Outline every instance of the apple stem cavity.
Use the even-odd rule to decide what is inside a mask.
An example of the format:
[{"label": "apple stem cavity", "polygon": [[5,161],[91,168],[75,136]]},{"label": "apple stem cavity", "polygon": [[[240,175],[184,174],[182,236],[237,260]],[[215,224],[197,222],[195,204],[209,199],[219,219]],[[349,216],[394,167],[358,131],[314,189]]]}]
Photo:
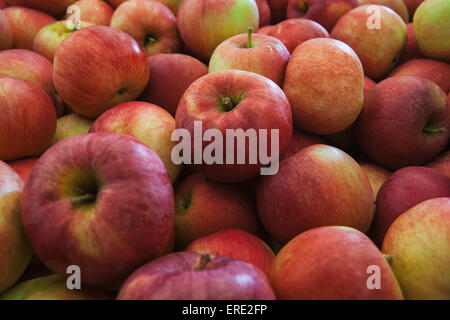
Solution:
[{"label": "apple stem cavity", "polygon": [[252,34],[254,30],[252,27],[249,27],[247,32],[248,38],[247,44],[247,48],[252,48]]},{"label": "apple stem cavity", "polygon": [[442,133],[446,132],[446,129],[444,127],[438,128],[431,128],[425,127],[423,130],[424,133],[431,134],[438,133]]},{"label": "apple stem cavity", "polygon": [[202,254],[197,264],[193,267],[193,271],[200,271],[204,270],[207,264],[212,261],[211,256],[209,253],[204,253],[206,254]]},{"label": "apple stem cavity", "polygon": [[96,198],[96,196],[92,194],[86,194],[84,195],[83,195],[71,198],[71,203],[73,206],[77,206],[91,202],[93,202]]},{"label": "apple stem cavity", "polygon": [[383,254],[384,258],[386,259],[388,263],[391,263],[392,259],[392,256],[387,254]]},{"label": "apple stem cavity", "polygon": [[232,99],[229,97],[223,97],[222,100],[222,104],[226,111],[230,111],[234,108]]}]

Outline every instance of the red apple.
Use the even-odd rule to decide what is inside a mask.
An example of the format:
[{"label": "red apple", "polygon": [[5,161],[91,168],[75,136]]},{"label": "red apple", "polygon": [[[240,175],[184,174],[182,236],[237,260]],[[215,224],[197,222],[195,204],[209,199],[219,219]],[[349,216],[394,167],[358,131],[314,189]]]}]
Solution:
[{"label": "red apple", "polygon": [[368,178],[357,162],[341,150],[327,145],[313,145],[302,150],[281,162],[278,174],[273,176],[262,177],[259,183],[257,197],[258,213],[265,228],[274,239],[283,245],[304,231],[317,227],[332,225],[351,226],[363,232],[368,231],[371,223],[374,211],[373,193]]},{"label": "red apple", "polygon": [[145,265],[134,272],[123,285],[118,296],[117,300],[273,300],[275,297],[266,277],[259,269],[248,263],[227,257],[219,257],[211,258],[207,255],[203,255],[193,252],[178,252],[160,258]]},{"label": "red apple", "polygon": [[82,117],[75,114],[69,114],[62,117],[57,120],[57,125],[55,134],[52,141],[52,146],[60,141],[73,136],[88,133],[90,129],[94,122],[93,120]]},{"label": "red apple", "polygon": [[77,0],[7,0],[9,6],[22,6],[31,8],[48,13],[56,17],[62,17],[66,12],[67,8]]},{"label": "red apple", "polygon": [[359,143],[363,150],[370,159],[387,168],[395,170],[405,166],[420,165],[431,160],[439,154],[446,146],[450,135],[450,105],[447,106],[446,95],[436,84],[428,80],[416,77],[406,76],[399,76],[386,79],[379,83],[369,91],[366,97],[362,111],[357,123],[357,136]]},{"label": "red apple", "polygon": [[403,0],[403,1],[407,7],[408,8],[410,20],[412,20],[412,19],[417,8],[421,3],[425,1],[426,0]]},{"label": "red apple", "polygon": [[283,84],[286,67],[290,57],[290,53],[281,41],[273,37],[262,34],[252,34],[253,30],[249,29],[248,34],[243,34],[237,35],[226,40],[219,45],[212,54],[209,64],[209,73],[225,70],[233,69],[249,71],[260,74],[274,81],[277,85],[282,86]]},{"label": "red apple", "polygon": [[369,162],[361,162],[360,165],[363,170],[367,176],[371,185],[373,191],[374,197],[374,201],[376,201],[377,195],[381,187],[391,175],[393,173],[381,167]]},{"label": "red apple", "polygon": [[[66,268],[71,265],[80,266],[82,283],[104,285],[119,281],[140,265],[167,252],[173,236],[174,202],[172,187],[165,168],[160,158],[149,148],[131,137],[114,133],[92,133],[68,138],[50,148],[39,160],[31,172],[24,190],[22,200],[22,219],[26,233],[38,257],[54,272],[62,276],[66,276]],[[42,189],[44,183],[47,187]]]},{"label": "red apple", "polygon": [[274,26],[272,25],[266,25],[266,26],[259,28],[258,33],[261,34],[268,34],[270,31]]},{"label": "red apple", "polygon": [[268,3],[271,10],[271,20],[272,24],[276,24],[286,19],[286,13],[289,0],[268,0]]},{"label": "red apple", "polygon": [[360,5],[382,5],[387,7],[391,9],[397,13],[402,19],[405,23],[409,23],[409,14],[408,9],[404,2],[404,0],[359,0]]},{"label": "red apple", "polygon": [[288,158],[295,154],[301,150],[312,145],[319,144],[326,144],[325,140],[319,136],[305,133],[294,129],[291,141],[286,152],[283,154],[282,158],[283,160]]},{"label": "red apple", "polygon": [[7,5],[6,0],[0,0],[0,9],[2,9],[6,7]]},{"label": "red apple", "polygon": [[270,24],[271,22],[271,10],[267,1],[268,0],[255,0],[257,4],[259,13],[259,26],[262,27]]},{"label": "red apple", "polygon": [[115,8],[116,8],[121,4],[126,1],[128,0],[108,0],[109,3]]},{"label": "red apple", "polygon": [[21,178],[24,182],[26,182],[31,171],[34,166],[38,160],[38,158],[25,158],[27,159],[16,160],[18,161],[9,162],[8,164]]},{"label": "red apple", "polygon": [[[273,288],[278,299],[313,300],[399,300],[403,299],[400,287],[390,267],[388,262],[382,254],[364,234],[352,228],[336,226],[331,226],[312,229],[299,235],[282,248],[275,258],[269,276]],[[369,278],[371,274],[368,270],[372,266],[378,267],[380,278],[380,288],[369,289]]]},{"label": "red apple", "polygon": [[431,168],[440,172],[450,178],[450,150],[445,152],[436,158],[431,162],[427,164],[427,167]]},{"label": "red apple", "polygon": [[399,64],[414,59],[420,59],[425,58],[425,56],[420,49],[417,43],[414,32],[413,25],[411,22],[406,25],[407,29],[407,43],[403,52],[400,57],[399,62]]},{"label": "red apple", "polygon": [[[80,12],[80,17],[79,15],[80,20],[86,22],[91,23],[97,25],[104,25],[109,26],[111,22],[111,19],[113,15],[114,11],[105,1],[99,0],[77,0],[73,5],[79,6]],[[69,13],[66,18],[71,17]]]},{"label": "red apple", "polygon": [[[155,0],[163,4],[171,10],[175,16],[177,15],[178,9],[181,4],[183,0]],[[118,2],[122,1],[123,2],[122,0],[111,0],[114,2]]]},{"label": "red apple", "polygon": [[150,73],[148,64],[144,53],[134,39],[125,33],[115,29],[103,26],[94,26],[79,30],[63,41],[56,52],[54,60],[54,70],[53,77],[55,87],[58,93],[74,112],[84,117],[95,118],[111,107],[123,102],[135,99],[141,94],[148,82]]},{"label": "red apple", "polygon": [[0,50],[2,50],[11,49],[13,44],[13,32],[8,20],[4,13],[0,9]]},{"label": "red apple", "polygon": [[178,35],[176,23],[176,18],[172,12],[165,6],[157,1],[149,0],[134,0],[127,1],[119,6],[115,11],[111,21],[111,27],[122,31],[130,35],[140,44],[147,56],[160,53],[180,52],[181,48],[181,43]]}]

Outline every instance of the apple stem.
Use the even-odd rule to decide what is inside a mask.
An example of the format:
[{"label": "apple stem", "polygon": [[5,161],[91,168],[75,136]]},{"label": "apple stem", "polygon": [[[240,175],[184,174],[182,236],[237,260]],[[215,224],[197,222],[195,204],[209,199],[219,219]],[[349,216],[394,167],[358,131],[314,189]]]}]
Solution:
[{"label": "apple stem", "polygon": [[444,127],[438,128],[429,128],[425,127],[423,130],[423,132],[428,133],[441,133],[446,132],[445,128]]},{"label": "apple stem", "polygon": [[392,256],[387,254],[383,254],[384,258],[386,259],[388,263],[391,263],[392,259]]},{"label": "apple stem", "polygon": [[233,105],[232,101],[230,97],[223,97],[222,99],[222,103],[226,110],[231,111],[233,109]]},{"label": "apple stem", "polygon": [[252,34],[254,30],[252,27],[249,27],[247,33],[248,37],[247,48],[252,48]]},{"label": "apple stem", "polygon": [[71,203],[73,206],[77,206],[85,203],[94,201],[96,197],[94,195],[90,194],[85,194],[85,195],[74,197],[71,199]]},{"label": "apple stem", "polygon": [[208,263],[212,261],[210,254],[208,253],[204,253],[206,254],[202,254],[198,262],[193,268],[194,271],[199,271],[204,270],[204,269]]}]

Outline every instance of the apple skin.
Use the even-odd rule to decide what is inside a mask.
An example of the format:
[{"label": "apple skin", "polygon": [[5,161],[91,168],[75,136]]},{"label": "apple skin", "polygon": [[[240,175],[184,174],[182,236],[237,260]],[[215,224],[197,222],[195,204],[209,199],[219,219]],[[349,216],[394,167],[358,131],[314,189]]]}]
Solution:
[{"label": "apple skin", "polygon": [[[407,38],[407,32],[406,25],[398,14],[389,8],[384,6],[372,5],[367,5],[358,7],[346,13],[338,22],[331,32],[330,36],[344,42],[354,49],[360,58],[364,68],[365,75],[376,81],[380,80],[391,71],[396,64],[406,44]],[[380,14],[380,29],[368,29],[367,24],[374,12],[366,10],[371,6],[378,7]]]},{"label": "apple skin", "polygon": [[426,0],[403,0],[408,9],[410,20],[413,20],[413,17],[417,8],[421,3],[425,1]]},{"label": "apple skin", "polygon": [[315,144],[326,144],[325,140],[321,137],[317,135],[314,135],[295,130],[293,132],[291,141],[285,153],[283,154],[282,159],[283,160],[288,158],[305,148]]},{"label": "apple skin", "polygon": [[[160,53],[173,53],[181,51],[181,42],[178,35],[175,15],[165,6],[157,1],[139,0],[130,0],[120,5],[114,12],[111,22],[111,27],[122,31],[133,37],[143,49],[147,56]],[[151,37],[151,42],[148,38]]]},{"label": "apple skin", "polygon": [[90,133],[101,132],[113,132],[130,135],[150,148],[160,157],[165,166],[172,184],[175,181],[181,169],[181,165],[176,165],[172,162],[171,155],[172,150],[177,143],[171,140],[172,133],[175,129],[175,119],[164,109],[156,105],[145,102],[127,102],[118,105],[110,109],[101,115],[94,123],[89,131]]},{"label": "apple skin", "polygon": [[450,64],[440,61],[428,59],[414,59],[416,60],[411,60],[404,63],[399,66],[390,73],[388,77],[399,76],[414,76],[419,77],[430,80],[435,83],[447,94],[450,92]]},{"label": "apple skin", "polygon": [[[172,187],[164,165],[155,152],[131,137],[115,133],[91,133],[66,139],[50,148],[37,162],[30,175],[24,189],[22,199],[22,219],[25,231],[38,257],[42,261],[54,272],[62,276],[67,276],[66,268],[71,265],[78,265],[81,270],[81,281],[86,284],[105,285],[121,280],[140,265],[167,252],[173,239],[174,199]],[[42,188],[42,183],[46,184],[47,188]]]},{"label": "apple skin", "polygon": [[271,263],[274,258],[274,253],[261,239],[245,231],[238,229],[226,229],[193,241],[186,249],[186,251],[191,251],[203,254],[209,254],[212,256],[222,256],[241,260],[252,264],[257,267],[267,275],[269,271]]},{"label": "apple skin", "polygon": [[[102,25],[109,26],[114,12],[113,8],[104,1],[100,0],[78,0],[73,5],[79,6],[80,12],[80,20],[86,22],[96,25]],[[66,15],[67,19],[70,15]]]},{"label": "apple skin", "polygon": [[118,6],[128,0],[108,0],[109,3],[115,8],[119,7]]},{"label": "apple skin", "polygon": [[248,44],[248,34],[243,34],[237,35],[228,39],[223,42],[214,50],[209,63],[209,73],[225,70],[236,69],[257,73],[266,77],[274,81],[280,88],[283,84],[286,67],[290,57],[290,53],[281,41],[271,36],[257,33],[251,35],[251,48],[247,48]]},{"label": "apple skin", "polygon": [[8,20],[13,33],[13,48],[32,50],[33,42],[35,36],[40,29],[45,26],[56,21],[53,17],[43,12],[23,7],[8,7],[2,10]]},{"label": "apple skin", "polygon": [[429,0],[422,3],[417,9],[414,15],[413,24],[416,39],[420,49],[428,57],[434,59],[442,60],[450,62],[450,2],[446,0]]},{"label": "apple skin", "polygon": [[178,105],[183,95],[188,88],[194,81],[208,73],[208,67],[200,61],[190,56],[183,54],[157,54],[148,57],[148,61],[151,72],[151,77],[139,100],[152,103],[162,107],[175,116]]},{"label": "apple skin", "polygon": [[287,7],[287,19],[300,18],[305,18],[313,20],[317,22],[329,31],[331,31],[341,16],[359,5],[358,0],[290,0]]},{"label": "apple skin", "polygon": [[55,87],[58,93],[74,112],[82,116],[95,119],[102,113],[113,106],[123,102],[135,99],[140,95],[148,83],[150,72],[145,54],[134,39],[122,31],[103,26],[93,26],[78,30],[62,42],[56,52],[54,62],[53,78]]},{"label": "apple skin", "polygon": [[450,135],[450,103],[447,107],[447,97],[440,87],[428,80],[410,76],[397,76],[384,80],[371,89],[367,95],[360,115],[356,125],[358,142],[366,155],[373,161],[388,169],[395,170],[406,166],[421,165],[431,160],[439,154],[446,146]]},{"label": "apple skin", "polygon": [[210,258],[195,252],[179,252],[164,256],[145,265],[134,272],[126,281],[122,287],[117,298],[119,300],[274,300],[275,296],[264,273],[250,263],[226,257],[218,257]]},{"label": "apple skin", "polygon": [[425,56],[420,49],[417,43],[417,41],[415,37],[413,25],[412,23],[409,23],[405,26],[407,26],[407,43],[403,52],[401,55],[399,60],[399,64],[401,64],[407,61],[415,59],[419,59],[426,58]]},{"label": "apple skin", "polygon": [[341,150],[327,145],[313,145],[302,150],[280,163],[280,169],[277,175],[262,177],[259,183],[257,195],[257,205],[259,216],[265,228],[274,240],[283,245],[301,233],[312,228],[331,225],[351,226],[363,232],[368,232],[373,216],[374,208],[373,193],[368,179],[364,172],[357,162]]},{"label": "apple skin", "polygon": [[297,19],[289,19],[281,22],[269,30],[268,35],[272,36],[280,40],[286,47],[291,54],[296,47],[305,41],[310,39],[317,38],[328,38],[329,34],[326,29],[316,22],[312,20],[301,18]]},{"label": "apple skin", "polygon": [[176,248],[181,250],[185,248],[193,241],[197,239],[225,229],[236,228],[249,232],[258,236],[262,234],[262,228],[258,220],[254,201],[246,192],[244,186],[236,184],[223,184],[208,180],[204,176],[198,173],[191,175],[181,182],[175,189],[175,238]]},{"label": "apple skin", "polygon": [[450,260],[449,241],[448,236],[450,232],[450,197],[427,200],[413,207],[396,219],[388,231],[383,243],[382,252],[392,256],[391,266],[399,282],[406,299],[435,300],[439,299],[446,300],[450,299],[450,275],[448,271]]},{"label": "apple skin", "polygon": [[[373,243],[363,233],[349,227],[331,226],[316,228],[302,233],[285,245],[277,255],[273,261],[269,277],[273,288],[278,299],[289,300],[402,300],[403,296],[399,285],[386,259]],[[373,265],[378,266],[380,270],[381,282],[381,289],[375,290],[368,289],[367,280],[370,275],[366,271],[368,267]]]},{"label": "apple skin", "polygon": [[270,31],[274,26],[275,25],[266,25],[266,26],[259,28],[258,33],[261,34],[268,34]]},{"label": "apple skin", "polygon": [[[283,91],[272,81],[260,75],[246,71],[234,70],[227,70],[209,74],[198,79],[191,85],[183,96],[178,107],[175,119],[177,128],[184,128],[190,132],[192,149],[194,146],[194,121],[202,121],[202,128],[204,132],[211,128],[218,129],[226,138],[226,130],[242,129],[245,133],[249,128],[256,130],[259,143],[259,130],[263,129],[267,130],[267,146],[271,146],[271,129],[279,130],[279,155],[283,154],[287,150],[292,134],[292,112],[287,98]],[[195,165],[196,169],[210,179],[219,182],[240,182],[248,180],[259,174],[262,166],[260,159],[254,164],[237,164],[237,152],[235,152],[234,164],[216,164],[208,165],[204,163]],[[232,99],[234,108],[230,111],[222,111],[227,109],[219,100],[224,97]],[[244,150],[238,151],[245,153],[245,159],[249,160],[250,150],[247,142]],[[224,148],[223,156],[226,160],[227,143],[225,138],[223,142]],[[202,151],[211,143],[203,141]],[[194,158],[194,151],[191,156]]]},{"label": "apple skin", "polygon": [[[181,4],[183,0],[155,0],[163,4],[170,9],[175,16],[177,15],[178,9]],[[120,1],[122,0],[117,0]]]},{"label": "apple skin", "polygon": [[75,114],[69,114],[62,117],[57,120],[57,125],[55,134],[52,141],[52,145],[53,145],[64,139],[77,135],[84,134],[88,133],[94,122],[94,121],[90,119],[84,118]]},{"label": "apple skin", "polygon": [[288,64],[283,89],[287,96],[292,108],[295,128],[314,134],[332,134],[348,128],[357,118],[362,108],[363,100],[364,73],[360,60],[354,51],[346,44],[338,40],[325,38],[316,38],[304,42],[295,49]]},{"label": "apple skin", "polygon": [[59,17],[63,16],[66,12],[67,7],[74,3],[77,0],[7,0],[9,6],[21,6],[30,8],[45,12],[55,17]]},{"label": "apple skin", "polygon": [[442,154],[429,163],[428,162],[427,167],[431,168],[440,172],[450,178],[450,151],[447,151]]},{"label": "apple skin", "polygon": [[408,9],[403,0],[359,0],[360,5],[383,5],[391,9],[397,13],[407,25],[408,21],[409,23],[409,14]]},{"label": "apple skin", "polygon": [[271,10],[271,20],[272,24],[276,24],[286,19],[286,15],[287,7],[289,0],[267,0],[270,8]]},{"label": "apple skin", "polygon": [[20,176],[22,180],[26,183],[26,182],[31,171],[34,166],[38,160],[38,158],[28,158],[24,159],[18,160],[11,162],[7,164]]},{"label": "apple skin", "polygon": [[235,35],[247,32],[247,28],[251,27],[256,31],[259,25],[259,13],[257,5],[254,0],[184,0],[179,8],[177,16],[177,24],[179,32],[187,50],[199,58],[206,60],[210,58],[215,48],[221,43],[227,39]]},{"label": "apple skin", "polygon": [[20,199],[24,183],[17,173],[9,166],[0,160],[0,242],[3,244],[0,247],[0,293],[14,284],[20,277],[25,270],[32,256],[32,251],[23,231],[22,223],[20,217]]},{"label": "apple skin", "polygon": [[374,196],[374,201],[376,201],[377,195],[381,187],[384,183],[392,174],[393,173],[381,167],[369,162],[361,162],[360,165],[363,170],[368,178],[372,188]]},{"label": "apple skin", "polygon": [[268,3],[267,0],[255,0],[257,4],[259,13],[259,27],[262,27],[270,24],[271,20],[271,11]]},{"label": "apple skin", "polygon": [[11,27],[7,18],[1,10],[0,13],[0,50],[4,50],[11,49],[13,44],[13,32]]},{"label": "apple skin", "polygon": [[382,186],[379,191],[376,201],[376,212],[369,234],[374,243],[381,247],[386,233],[396,218],[409,209],[423,201],[434,198],[443,197],[450,197],[450,178],[432,169],[418,166],[412,166],[403,168],[395,172],[391,176]]}]

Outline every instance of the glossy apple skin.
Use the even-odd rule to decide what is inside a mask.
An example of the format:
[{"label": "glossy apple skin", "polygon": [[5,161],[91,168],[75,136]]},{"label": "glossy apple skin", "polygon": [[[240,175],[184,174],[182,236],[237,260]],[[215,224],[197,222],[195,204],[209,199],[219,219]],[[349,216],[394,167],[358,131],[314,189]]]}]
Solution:
[{"label": "glossy apple skin", "polygon": [[202,257],[200,253],[190,252],[179,252],[162,257],[147,264],[135,271],[127,280],[122,287],[117,298],[119,300],[273,300],[275,297],[266,277],[257,267],[243,261],[225,257],[214,257],[203,269],[196,271],[195,269]]},{"label": "glossy apple skin", "polygon": [[427,164],[427,167],[431,168],[440,172],[450,178],[450,151],[447,151],[442,154],[436,158],[431,162]]},{"label": "glossy apple skin", "polygon": [[[80,8],[80,20],[96,25],[102,25],[109,26],[114,12],[113,8],[104,1],[100,0],[80,0],[73,3]],[[67,19],[70,15],[66,15]]]},{"label": "glossy apple skin", "polygon": [[373,216],[374,210],[373,194],[368,178],[357,162],[341,150],[327,145],[313,145],[302,150],[280,163],[280,169],[277,175],[262,177],[259,183],[257,195],[257,205],[260,218],[265,228],[276,241],[283,245],[304,231],[317,227],[332,225],[351,226],[363,232],[368,232]]},{"label": "glossy apple skin", "polygon": [[0,50],[4,50],[11,49],[13,44],[13,32],[11,27],[7,18],[1,10],[0,13]]},{"label": "glossy apple skin", "polygon": [[21,178],[24,182],[26,182],[31,171],[34,166],[38,160],[38,158],[28,158],[19,160],[7,163]]},{"label": "glossy apple skin", "polygon": [[286,151],[282,157],[283,160],[288,158],[305,148],[315,144],[326,144],[325,140],[321,137],[317,135],[314,135],[302,132],[298,130],[294,130],[293,132],[291,141]]},{"label": "glossy apple skin", "polygon": [[40,154],[49,146],[56,128],[56,115],[52,101],[42,89],[30,82],[14,78],[4,77],[0,77],[0,114],[3,114],[0,118],[0,160],[9,161]]},{"label": "glossy apple skin", "polygon": [[145,102],[127,102],[118,105],[110,109],[101,115],[94,123],[89,131],[90,133],[101,132],[113,132],[130,135],[150,148],[160,157],[164,164],[168,173],[171,182],[175,181],[181,169],[181,165],[176,165],[172,162],[171,153],[176,144],[171,138],[172,133],[175,129],[175,120],[167,111],[156,105]]},{"label": "glossy apple skin", "polygon": [[261,34],[268,34],[270,31],[274,26],[272,25],[266,25],[266,26],[259,28],[258,33]]},{"label": "glossy apple skin", "polygon": [[359,0],[360,5],[383,5],[391,9],[397,13],[402,19],[405,23],[409,23],[409,14],[408,9],[404,2],[404,0]]},{"label": "glossy apple skin", "polygon": [[[111,21],[111,27],[122,31],[133,37],[143,49],[147,56],[160,53],[175,53],[181,51],[181,42],[178,35],[175,15],[165,6],[157,1],[139,0],[132,0],[121,4],[115,11]],[[148,34],[155,38],[155,42],[147,42]]]},{"label": "glossy apple skin", "polygon": [[187,50],[191,52],[199,58],[206,60],[210,58],[215,48],[221,43],[227,39],[235,35],[247,32],[247,28],[251,27],[256,31],[259,25],[259,13],[257,5],[254,0],[184,0],[179,8],[177,15],[177,24],[179,32]]},{"label": "glossy apple skin", "polygon": [[358,0],[290,0],[287,7],[287,19],[300,18],[307,18],[316,21],[329,31],[331,31],[341,16],[359,5]]},{"label": "glossy apple skin", "polygon": [[[105,285],[120,281],[136,268],[146,262],[168,252],[173,240],[174,199],[172,187],[166,170],[160,158],[149,148],[131,137],[115,133],[92,133],[68,138],[55,145],[42,155],[29,176],[22,196],[22,219],[27,236],[38,257],[42,261],[54,272],[62,276],[66,276],[66,268],[71,265],[78,265],[81,269],[81,281],[86,284]],[[95,200],[83,202],[73,202],[76,197],[89,195],[96,196]],[[42,188],[42,183],[46,184],[47,188]]]},{"label": "glossy apple skin", "polygon": [[54,60],[54,69],[53,76],[55,88],[64,101],[70,106],[75,113],[82,116],[95,119],[102,113],[113,106],[123,102],[135,99],[142,93],[150,77],[150,72],[145,54],[134,39],[122,31],[103,26],[94,26],[79,30],[62,42],[56,52]]},{"label": "glossy apple skin", "polygon": [[382,252],[392,256],[392,268],[399,282],[406,299],[435,300],[439,299],[446,300],[450,299],[450,275],[448,271],[450,260],[449,241],[448,236],[450,232],[450,197],[427,200],[410,209],[394,221],[387,234],[383,243]]},{"label": "glossy apple skin", "polygon": [[271,11],[268,3],[267,0],[255,0],[257,4],[259,13],[259,26],[262,27],[270,24],[271,20]]},{"label": "glossy apple skin", "polygon": [[332,134],[348,128],[357,118],[362,108],[363,100],[364,73],[360,60],[354,51],[346,44],[338,40],[323,38],[318,38],[305,41],[295,49],[287,67],[283,89],[287,96],[292,108],[295,128],[314,134]]},{"label": "glossy apple skin", "polygon": [[363,170],[368,178],[372,188],[374,196],[374,201],[376,201],[377,195],[381,187],[387,179],[391,176],[392,172],[389,171],[379,166],[369,162],[361,162],[360,165]]},{"label": "glossy apple skin", "polygon": [[[362,149],[371,160],[389,169],[394,170],[407,166],[424,164],[438,155],[446,147],[450,133],[450,107],[446,101],[447,97],[440,87],[428,80],[416,77],[406,76],[400,76],[385,79],[370,90],[364,102],[363,108],[357,123],[357,138]],[[426,130],[442,129],[442,132],[430,132]]]},{"label": "glossy apple skin", "polygon": [[396,171],[382,186],[378,194],[376,202],[377,204],[375,216],[369,233],[372,240],[380,247],[389,228],[398,216],[419,203],[429,199],[441,197],[450,197],[450,178],[434,170],[425,167],[411,166]]},{"label": "glossy apple skin", "polygon": [[59,17],[63,16],[66,12],[67,7],[74,3],[77,0],[7,0],[9,6],[21,6],[30,8],[45,12],[55,17]]},{"label": "glossy apple skin", "polygon": [[186,251],[191,251],[203,254],[209,254],[212,256],[222,256],[241,260],[253,264],[267,275],[269,271],[271,263],[274,258],[274,254],[270,248],[259,238],[245,231],[238,229],[226,229],[204,237],[194,240],[186,249]]},{"label": "glossy apple skin", "polygon": [[88,133],[94,122],[94,121],[90,119],[84,118],[75,114],[69,114],[62,117],[57,120],[57,125],[55,134],[52,141],[52,145],[53,145],[64,139],[77,135],[84,134]]},{"label": "glossy apple skin", "polygon": [[[316,228],[302,233],[285,245],[277,255],[273,261],[269,277],[273,288],[278,299],[287,300],[402,300],[403,296],[399,285],[386,259],[373,243],[363,233],[349,227],[331,226]],[[381,282],[381,290],[370,290],[367,286],[367,280],[370,275],[366,273],[367,268],[373,265],[378,266],[380,270]]]},{"label": "glossy apple skin", "polygon": [[175,116],[178,105],[183,95],[188,88],[194,81],[208,73],[208,67],[200,61],[190,56],[183,54],[157,54],[148,57],[148,61],[151,72],[151,77],[139,100],[149,102],[158,105],[165,109],[174,116]]},{"label": "glossy apple skin", "polygon": [[373,14],[372,11],[367,12],[369,5],[358,7],[346,13],[338,22],[331,32],[330,36],[344,42],[354,49],[363,64],[365,75],[376,81],[381,80],[385,75],[391,71],[396,64],[406,44],[407,38],[407,32],[406,25],[398,14],[386,7],[376,5],[380,11],[380,29],[368,29],[367,24]]},{"label": "glossy apple skin", "polygon": [[[207,75],[197,80],[191,85],[183,96],[178,107],[175,119],[177,128],[187,129],[191,134],[191,144],[194,148],[194,121],[202,121],[203,132],[213,127],[219,130],[225,138],[227,129],[241,129],[245,132],[249,129],[256,129],[259,143],[259,129],[267,129],[267,146],[271,146],[271,129],[279,130],[279,155],[283,154],[288,147],[292,134],[292,113],[287,97],[283,92],[273,81],[255,73],[237,70],[226,70]],[[238,150],[235,154],[234,164],[214,164],[210,165],[202,164],[195,165],[196,169],[212,180],[222,182],[240,182],[248,180],[260,173],[261,163],[258,159],[258,164],[238,164],[237,159],[238,152],[244,152],[247,160],[250,154],[247,142],[244,150]],[[239,103],[229,112],[221,112],[221,106],[218,100],[219,96],[226,96],[236,100],[242,93],[246,94]],[[224,159],[226,159],[226,139],[224,139]],[[203,150],[210,142],[203,142]]]},{"label": "glossy apple skin", "polygon": [[262,229],[258,219],[253,199],[247,195],[243,186],[237,185],[222,184],[208,180],[199,173],[191,175],[181,182],[175,190],[175,207],[176,211],[175,220],[175,235],[176,247],[180,249],[184,249],[193,241],[197,239],[225,229],[236,228],[249,232],[258,236],[262,234]]},{"label": "glossy apple skin", "polygon": [[409,23],[405,26],[407,26],[407,43],[404,50],[401,55],[399,60],[399,64],[401,64],[407,61],[415,59],[419,59],[426,58],[425,56],[420,49],[417,43],[417,41],[415,37],[413,25],[412,23]]},{"label": "glossy apple skin", "polygon": [[209,73],[225,70],[236,69],[257,73],[270,79],[275,82],[278,86],[282,87],[284,79],[286,67],[290,57],[290,53],[282,42],[274,37],[262,34],[252,34],[251,38],[252,47],[247,49],[248,41],[248,34],[241,34],[230,38],[221,43],[214,51],[209,62]]}]

